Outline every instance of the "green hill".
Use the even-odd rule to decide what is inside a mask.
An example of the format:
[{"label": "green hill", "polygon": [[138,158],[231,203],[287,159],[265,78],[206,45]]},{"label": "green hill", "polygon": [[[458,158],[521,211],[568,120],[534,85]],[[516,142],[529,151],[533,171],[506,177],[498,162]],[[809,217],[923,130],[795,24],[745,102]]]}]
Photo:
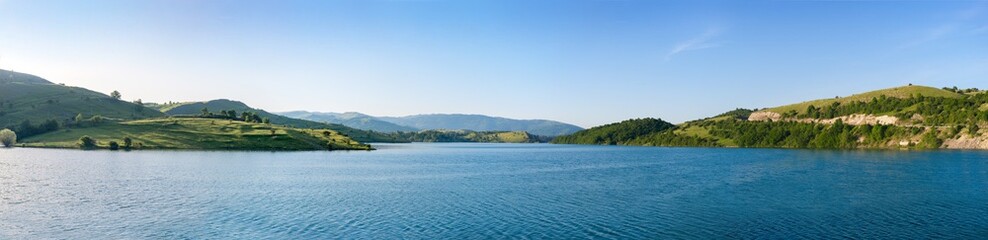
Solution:
[{"label": "green hill", "polygon": [[86,135],[96,140],[99,148],[108,148],[109,142],[114,141],[123,145],[125,136],[133,140],[135,148],[144,149],[198,149],[221,150],[371,150],[370,146],[355,141],[333,130],[298,129],[267,124],[251,123],[230,120],[199,118],[161,118],[119,122],[108,122],[60,130],[22,139],[19,145],[30,147],[79,148],[79,139]]},{"label": "green hill", "polygon": [[39,124],[46,121],[54,120],[61,124],[70,124],[78,114],[83,114],[86,119],[98,115],[104,118],[128,120],[165,116],[161,112],[136,104],[116,99],[101,93],[78,87],[73,87],[55,84],[41,78],[31,75],[7,71],[0,71],[0,126],[17,130],[25,120],[29,121],[33,124]]},{"label": "green hill", "polygon": [[557,137],[551,143],[570,144],[599,144],[608,145],[627,144],[631,141],[639,137],[654,133],[663,131],[674,128],[676,126],[660,119],[650,118],[645,118],[641,119],[636,119],[626,120],[618,123],[614,123],[583,130],[570,135]]},{"label": "green hill", "polygon": [[811,105],[817,108],[821,108],[831,105],[836,102],[842,104],[854,102],[866,102],[870,101],[874,98],[880,98],[881,96],[904,99],[916,96],[952,98],[963,98],[965,95],[941,89],[931,87],[910,85],[867,92],[844,97],[839,97],[827,99],[821,99],[804,102],[765,109],[766,111],[770,111],[778,113],[784,113],[792,111],[799,113],[805,113],[805,110]]},{"label": "green hill", "polygon": [[[556,138],[553,143],[602,144],[615,144],[653,146],[758,147],[789,148],[852,149],[858,148],[877,149],[931,149],[935,148],[988,149],[988,132],[982,131],[988,122],[988,93],[977,91],[962,94],[952,91],[920,86],[907,86],[863,93],[841,98],[816,100],[758,111],[739,109],[715,116],[672,126],[660,123],[649,123],[636,119],[589,129],[570,135]],[[776,112],[778,118],[764,118],[766,112]],[[753,121],[755,114],[762,114],[762,118]],[[878,121],[880,114],[883,121]]]},{"label": "green hill", "polygon": [[205,109],[212,113],[217,114],[223,111],[233,110],[239,113],[248,112],[253,112],[259,115],[260,117],[269,119],[271,123],[298,128],[325,129],[331,129],[339,132],[361,142],[401,142],[391,137],[377,132],[361,130],[338,124],[325,123],[293,118],[275,114],[259,109],[253,108],[241,102],[223,99],[204,102],[193,102],[177,104],[173,104],[160,108],[164,113],[174,116],[197,116],[202,114],[202,110]]},{"label": "green hill", "polygon": [[0,69],[0,84],[9,83],[39,84],[54,84],[49,81],[34,75],[16,72],[5,70]]}]

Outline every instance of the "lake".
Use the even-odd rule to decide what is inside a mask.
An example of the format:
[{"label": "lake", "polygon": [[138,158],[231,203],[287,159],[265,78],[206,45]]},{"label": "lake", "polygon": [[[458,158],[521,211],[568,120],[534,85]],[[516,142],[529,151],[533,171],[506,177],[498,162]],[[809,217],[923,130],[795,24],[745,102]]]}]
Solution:
[{"label": "lake", "polygon": [[285,238],[298,239],[351,238],[397,239],[553,238],[688,239],[733,238],[980,238],[988,236],[988,151],[831,151],[756,149],[671,148],[529,144],[375,144],[380,150],[369,152],[267,152],[147,151],[121,152],[32,149],[0,149],[0,239],[50,239],[137,238],[174,239]]}]

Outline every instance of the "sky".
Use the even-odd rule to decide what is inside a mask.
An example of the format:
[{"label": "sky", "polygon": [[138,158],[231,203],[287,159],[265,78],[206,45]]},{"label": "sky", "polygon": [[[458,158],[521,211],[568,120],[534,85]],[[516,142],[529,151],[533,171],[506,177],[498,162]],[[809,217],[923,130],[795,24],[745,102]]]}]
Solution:
[{"label": "sky", "polygon": [[655,117],[676,123],[715,115],[736,108],[762,108],[910,84],[988,88],[988,1],[607,1],[551,0],[497,1],[465,0],[322,1],[96,0],[90,1],[0,0],[0,67],[106,93],[118,89],[125,99],[152,102],[234,99],[270,111],[307,110],[329,112],[360,112],[384,117],[431,113],[473,113],[524,119],[551,119],[588,127],[634,118]]}]

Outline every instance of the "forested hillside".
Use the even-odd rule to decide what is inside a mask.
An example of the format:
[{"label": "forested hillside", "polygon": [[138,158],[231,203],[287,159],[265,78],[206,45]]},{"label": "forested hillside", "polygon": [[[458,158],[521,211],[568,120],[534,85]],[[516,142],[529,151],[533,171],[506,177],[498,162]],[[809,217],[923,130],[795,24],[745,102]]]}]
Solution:
[{"label": "forested hillside", "polygon": [[655,146],[777,147],[782,148],[813,148],[836,149],[871,148],[885,149],[892,148],[926,149],[941,148],[971,148],[988,149],[988,137],[982,129],[988,121],[988,93],[972,89],[945,88],[941,89],[918,86],[907,86],[863,93],[844,98],[825,99],[760,110],[738,109],[712,117],[673,126],[635,119],[594,128],[571,135],[556,138],[554,143],[613,144]]}]

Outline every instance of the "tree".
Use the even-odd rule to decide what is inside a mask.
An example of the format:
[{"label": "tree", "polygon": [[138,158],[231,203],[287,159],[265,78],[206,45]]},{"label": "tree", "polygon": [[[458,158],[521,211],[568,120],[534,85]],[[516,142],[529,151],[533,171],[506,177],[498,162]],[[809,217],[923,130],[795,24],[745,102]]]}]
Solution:
[{"label": "tree", "polygon": [[109,150],[119,150],[119,143],[115,141],[110,141],[109,144]]},{"label": "tree", "polygon": [[17,136],[15,132],[8,129],[2,129],[4,130],[0,130],[0,141],[4,146],[9,148],[14,146],[16,144]]},{"label": "tree", "polygon": [[143,112],[144,108],[145,108],[143,103],[141,99],[137,99],[139,100],[134,101],[135,106],[134,107],[135,111],[139,113]]},{"label": "tree", "polygon": [[123,145],[124,149],[128,150],[132,148],[133,142],[131,138],[127,137],[126,136],[123,140]]},{"label": "tree", "polygon": [[270,119],[268,118],[263,118],[262,121],[262,123],[266,124],[270,124]]},{"label": "tree", "polygon": [[110,96],[115,99],[120,100],[122,97],[121,93],[115,90],[112,92],[111,92]]},{"label": "tree", "polygon": [[80,138],[78,143],[80,148],[85,149],[92,149],[96,148],[96,141],[92,138],[87,135]]},{"label": "tree", "polygon": [[79,125],[84,121],[84,117],[82,113],[79,113],[74,119],[75,124]]},{"label": "tree", "polygon": [[201,116],[208,116],[210,113],[208,109],[208,108],[205,107],[201,109]]}]

